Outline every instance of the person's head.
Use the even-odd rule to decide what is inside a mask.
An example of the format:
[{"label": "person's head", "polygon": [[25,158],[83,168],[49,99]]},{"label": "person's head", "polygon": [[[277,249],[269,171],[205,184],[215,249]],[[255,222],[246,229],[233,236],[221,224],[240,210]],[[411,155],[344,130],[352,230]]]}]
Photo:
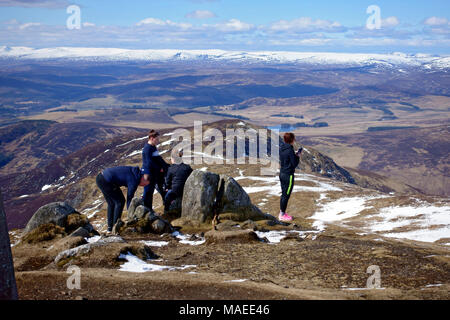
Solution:
[{"label": "person's head", "polygon": [[155,131],[156,130],[151,130],[149,133],[149,144],[154,145],[152,146],[157,146],[159,143],[159,136],[160,136],[159,132]]},{"label": "person's head", "polygon": [[145,174],[144,176],[143,174],[141,177],[139,186],[143,187],[147,186],[150,182],[150,179],[146,178]]},{"label": "person's head", "polygon": [[295,141],[295,135],[292,133],[285,133],[283,138],[285,143],[293,145]]},{"label": "person's head", "polygon": [[182,163],[183,151],[181,148],[180,150],[173,152],[172,151],[171,159],[171,163],[174,164],[178,164]]}]

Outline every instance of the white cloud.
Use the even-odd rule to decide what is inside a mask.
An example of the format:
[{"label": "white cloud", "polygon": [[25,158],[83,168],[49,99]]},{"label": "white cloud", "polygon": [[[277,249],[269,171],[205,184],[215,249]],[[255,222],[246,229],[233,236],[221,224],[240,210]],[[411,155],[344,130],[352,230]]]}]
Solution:
[{"label": "white cloud", "polygon": [[251,24],[246,23],[241,21],[237,19],[229,19],[231,20],[218,24],[216,24],[215,27],[217,30],[225,32],[226,32],[247,31],[249,31],[255,27]]},{"label": "white cloud", "polygon": [[381,20],[381,26],[387,28],[391,28],[399,25],[400,23],[397,17],[393,16]]},{"label": "white cloud", "polygon": [[188,29],[192,27],[192,25],[187,23],[180,23],[174,22],[170,20],[163,20],[155,18],[147,18],[143,20],[142,20],[135,25],[137,26],[158,27],[172,27],[184,29]]},{"label": "white cloud", "polygon": [[427,18],[424,22],[424,24],[430,26],[442,26],[449,25],[449,23],[448,19],[434,16]]},{"label": "white cloud", "polygon": [[206,10],[196,10],[185,15],[185,17],[193,19],[205,19],[217,17],[213,12]]},{"label": "white cloud", "polygon": [[64,8],[70,5],[70,2],[69,2],[65,0],[0,0],[0,6],[3,7],[23,7],[28,8],[37,7],[53,9],[57,9]]},{"label": "white cloud", "polygon": [[323,32],[342,32],[346,29],[338,22],[334,22],[326,20],[316,19],[316,20],[309,17],[302,17],[289,21],[285,20],[281,20],[271,24],[269,28],[270,31],[283,32],[301,32],[306,33],[322,31]]},{"label": "white cloud", "polygon": [[88,22],[84,22],[83,25],[83,27],[94,27],[97,26],[93,23]]},{"label": "white cloud", "polygon": [[19,26],[20,31],[21,30],[22,30],[32,27],[39,26],[42,24],[40,23],[26,23]]}]

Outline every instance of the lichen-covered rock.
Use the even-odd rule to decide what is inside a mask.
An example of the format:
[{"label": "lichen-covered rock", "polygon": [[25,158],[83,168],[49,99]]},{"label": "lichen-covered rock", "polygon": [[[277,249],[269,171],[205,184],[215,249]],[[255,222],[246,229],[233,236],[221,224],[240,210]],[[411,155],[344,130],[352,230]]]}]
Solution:
[{"label": "lichen-covered rock", "polygon": [[89,231],[82,227],[77,228],[74,232],[70,234],[70,237],[78,237],[89,238],[90,236]]},{"label": "lichen-covered rock", "polygon": [[182,208],[182,218],[204,222],[212,219],[214,215],[213,211],[213,207],[215,200],[220,179],[219,175],[209,172],[205,172],[198,170],[194,170],[187,180],[184,188]]},{"label": "lichen-covered rock", "polygon": [[151,225],[153,232],[157,234],[170,233],[170,228],[168,224],[169,223],[167,223],[161,219],[158,219],[154,221],[153,222]]},{"label": "lichen-covered rock", "polygon": [[66,227],[67,217],[72,214],[77,214],[76,210],[65,202],[54,202],[56,203],[51,203],[39,208],[29,221],[25,229],[25,234],[37,228],[42,225],[51,223],[64,228]]},{"label": "lichen-covered rock", "polygon": [[128,209],[127,214],[127,219],[128,221],[139,220],[145,217],[146,214],[150,211],[149,208],[145,207],[143,199],[140,197],[137,197],[133,198]]},{"label": "lichen-covered rock", "polygon": [[70,249],[60,252],[56,257],[54,261],[57,264],[62,260],[89,253],[93,248],[99,247],[106,246],[111,243],[125,243],[125,242],[121,237],[115,236],[114,237],[110,237],[99,239],[97,242],[89,243]]}]

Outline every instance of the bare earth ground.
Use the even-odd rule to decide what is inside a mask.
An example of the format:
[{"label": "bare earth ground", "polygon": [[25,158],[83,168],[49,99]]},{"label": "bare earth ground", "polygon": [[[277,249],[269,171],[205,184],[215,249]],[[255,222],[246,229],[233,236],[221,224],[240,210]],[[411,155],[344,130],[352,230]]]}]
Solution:
[{"label": "bare earth ground", "polygon": [[[65,284],[69,275],[63,270],[48,268],[38,271],[22,271],[16,273],[20,299],[74,299],[77,295],[89,299],[305,299],[446,299],[450,297],[448,280],[450,276],[449,266],[450,260],[448,253],[432,246],[427,248],[396,243],[382,242],[360,238],[337,231],[335,235],[322,235],[318,239],[301,241],[290,239],[276,245],[263,243],[249,244],[238,244],[204,245],[195,246],[179,244],[172,240],[168,246],[152,249],[164,260],[163,265],[175,266],[194,265],[198,267],[179,271],[164,271],[141,273],[132,273],[120,271],[110,265],[100,269],[88,267],[95,264],[95,255],[79,265],[82,271],[81,290],[68,290]],[[381,270],[381,284],[384,289],[351,291],[344,288],[364,288],[369,274],[366,274],[367,267],[374,264],[379,265]],[[429,284],[444,284],[439,287],[425,287]],[[15,251],[16,260],[21,253],[18,247]],[[243,282],[225,282],[239,279],[247,279]]]},{"label": "bare earth ground", "polygon": [[[123,234],[126,244],[117,244],[107,248],[100,248],[60,268],[52,262],[59,251],[53,247],[55,240],[34,245],[18,244],[13,249],[20,299],[62,299],[69,300],[77,298],[94,299],[216,299],[267,299],[271,300],[290,299],[450,299],[450,248],[443,244],[391,239],[378,234],[361,233],[361,228],[367,220],[364,214],[348,220],[347,224],[332,223],[320,234],[312,227],[311,216],[318,210],[320,194],[313,192],[293,192],[288,210],[295,218],[294,223],[308,235],[303,239],[296,235],[287,237],[279,243],[266,243],[257,241],[238,243],[205,243],[198,245],[185,244],[170,235],[153,235]],[[118,270],[125,261],[117,258],[131,246],[143,246],[141,240],[168,241],[168,245],[159,247],[151,246],[152,251],[160,257],[146,262],[158,265],[175,267],[192,266],[181,270],[159,271],[140,273],[131,273]],[[375,192],[355,186],[334,182],[343,191],[328,191],[323,203],[336,200],[343,196],[350,197],[365,196]],[[266,198],[266,203],[258,205],[266,212],[277,213],[279,198],[262,192],[250,193],[253,204],[258,204]],[[371,201],[374,208],[415,203],[412,197],[398,195]],[[65,272],[70,264],[81,267],[81,290],[67,290],[66,282],[70,274]],[[379,266],[381,273],[381,289],[366,290],[367,280],[371,274],[367,273],[367,268],[373,265]],[[224,166],[210,166],[209,170],[219,173],[224,171],[236,177],[239,170],[244,170],[247,177],[256,174],[256,167],[239,166],[232,173]],[[103,230],[107,206],[102,205],[91,220],[99,231]],[[262,184],[242,178],[239,183],[244,187]],[[295,187],[311,187],[315,182],[298,180]],[[158,212],[162,211],[160,195],[156,195],[154,204]],[[261,225],[266,230],[282,229],[293,230],[289,227]],[[183,232],[201,237],[200,231],[182,230]],[[433,199],[421,196],[421,200],[433,203]],[[12,243],[17,243],[17,233],[12,239]],[[370,215],[372,210],[367,210],[366,215]],[[319,179],[323,182],[330,179]]]}]

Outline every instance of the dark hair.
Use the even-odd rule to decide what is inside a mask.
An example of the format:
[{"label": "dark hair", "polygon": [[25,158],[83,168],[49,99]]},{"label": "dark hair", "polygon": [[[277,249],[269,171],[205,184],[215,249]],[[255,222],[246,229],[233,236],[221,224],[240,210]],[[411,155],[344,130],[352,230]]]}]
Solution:
[{"label": "dark hair", "polygon": [[149,133],[149,139],[158,137],[159,136],[160,136],[159,132],[155,131],[156,130],[151,130]]},{"label": "dark hair", "polygon": [[284,142],[288,144],[291,144],[295,139],[295,135],[292,133],[285,133],[283,139],[284,137]]}]

